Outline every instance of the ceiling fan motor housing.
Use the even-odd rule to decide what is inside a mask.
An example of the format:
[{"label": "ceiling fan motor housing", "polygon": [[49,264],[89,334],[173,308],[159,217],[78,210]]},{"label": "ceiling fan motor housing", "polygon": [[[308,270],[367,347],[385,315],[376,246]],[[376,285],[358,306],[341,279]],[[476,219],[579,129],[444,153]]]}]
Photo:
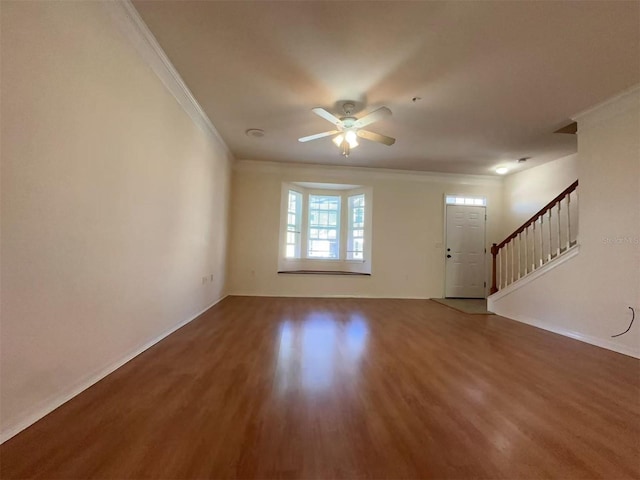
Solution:
[{"label": "ceiling fan motor housing", "polygon": [[354,128],[357,120],[357,118],[353,117],[342,117],[341,119],[342,125],[338,126],[343,130],[346,130]]}]

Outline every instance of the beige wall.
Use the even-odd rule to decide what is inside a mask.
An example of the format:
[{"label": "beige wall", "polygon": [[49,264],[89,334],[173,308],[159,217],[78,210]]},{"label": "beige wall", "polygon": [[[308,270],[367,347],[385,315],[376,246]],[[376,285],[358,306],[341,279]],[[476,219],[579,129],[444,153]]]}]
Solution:
[{"label": "beige wall", "polygon": [[[487,246],[496,241],[501,226],[502,193],[501,180],[497,178],[386,172],[368,169],[332,167],[307,167],[245,162],[238,162],[233,177],[231,216],[230,269],[229,293],[246,295],[403,297],[420,298],[441,297],[444,292],[444,250],[442,245],[444,232],[444,193],[462,193],[488,196]],[[340,183],[373,186],[373,252],[371,277],[354,277],[303,275],[277,275],[281,184],[286,181]]]},{"label": "beige wall", "polygon": [[[3,438],[34,420],[136,350],[206,308],[224,295],[228,199],[230,188],[230,168],[226,150],[194,123],[114,24],[104,7],[94,2],[2,2],[2,7],[1,240],[2,253],[1,328],[1,426]],[[202,276],[215,277],[203,285]]]},{"label": "beige wall", "polygon": [[[640,357],[640,224],[640,89],[589,112],[579,118],[578,150],[579,202],[580,227],[579,238],[580,250],[577,256],[530,283],[492,302],[491,308],[497,313],[577,337],[595,344]],[[610,337],[624,331],[630,323],[631,313],[628,307],[636,308],[636,320],[630,332],[617,338]]]},{"label": "beige wall", "polygon": [[505,238],[514,231],[578,178],[578,158],[576,153],[545,164],[504,177],[504,206],[503,237]]}]

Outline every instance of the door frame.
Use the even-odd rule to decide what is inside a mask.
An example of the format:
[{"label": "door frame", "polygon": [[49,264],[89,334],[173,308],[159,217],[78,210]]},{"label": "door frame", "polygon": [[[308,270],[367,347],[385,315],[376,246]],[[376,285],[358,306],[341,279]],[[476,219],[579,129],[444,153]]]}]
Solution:
[{"label": "door frame", "polygon": [[449,205],[456,206],[455,204],[447,204],[447,197],[456,196],[454,197],[477,198],[482,198],[484,201],[484,205],[459,205],[462,206],[469,206],[484,209],[484,231],[483,246],[484,250],[483,263],[483,272],[484,298],[486,299],[488,295],[487,270],[487,199],[486,195],[479,195],[455,193],[445,193],[443,196],[443,202],[444,206],[443,211],[443,258],[443,298],[448,298],[446,289],[447,283],[447,263],[446,259],[447,251],[447,208]]}]

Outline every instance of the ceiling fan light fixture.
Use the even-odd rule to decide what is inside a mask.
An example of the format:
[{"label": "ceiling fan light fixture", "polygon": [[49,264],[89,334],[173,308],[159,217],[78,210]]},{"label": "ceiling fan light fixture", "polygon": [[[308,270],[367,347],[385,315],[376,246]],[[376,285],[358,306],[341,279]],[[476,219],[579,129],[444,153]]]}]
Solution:
[{"label": "ceiling fan light fixture", "polygon": [[[347,131],[345,134],[341,133],[332,139],[333,142],[337,147],[342,149],[344,144],[346,143],[350,149],[356,148],[359,144],[357,140],[357,136],[355,131]],[[348,156],[343,153],[345,152],[341,153],[346,156]]]},{"label": "ceiling fan light fixture", "polygon": [[500,166],[495,169],[496,173],[500,175],[504,175],[504,174],[508,173],[509,169],[508,168],[504,166]]},{"label": "ceiling fan light fixture", "polygon": [[341,153],[344,157],[348,157],[349,156],[351,147],[350,147],[349,143],[346,140],[342,142],[341,147]]},{"label": "ceiling fan light fixture", "polygon": [[349,144],[350,148],[354,148],[358,146],[359,144],[357,140],[357,136],[355,131],[351,130],[348,130],[345,135],[345,139]]}]

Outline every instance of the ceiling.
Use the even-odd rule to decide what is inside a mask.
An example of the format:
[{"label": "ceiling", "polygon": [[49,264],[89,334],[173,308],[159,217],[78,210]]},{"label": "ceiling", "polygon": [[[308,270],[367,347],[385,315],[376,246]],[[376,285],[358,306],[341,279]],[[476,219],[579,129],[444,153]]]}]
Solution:
[{"label": "ceiling", "polygon": [[[640,82],[640,1],[554,2],[426,2],[380,1],[338,2],[302,1],[164,1],[136,1],[132,2],[237,159],[358,166],[489,175],[499,163],[515,168],[518,157],[532,157],[527,163],[516,168],[530,167],[577,151],[575,135],[551,133],[570,122],[570,117]],[[296,138],[332,129],[330,124],[310,111],[318,105],[338,114],[341,99],[357,101],[359,117],[380,106],[389,106],[393,115],[366,128],[398,139],[391,147],[363,140],[347,159],[341,156],[329,137],[303,144]],[[246,129],[261,128],[267,134],[261,138],[246,136]]]}]

